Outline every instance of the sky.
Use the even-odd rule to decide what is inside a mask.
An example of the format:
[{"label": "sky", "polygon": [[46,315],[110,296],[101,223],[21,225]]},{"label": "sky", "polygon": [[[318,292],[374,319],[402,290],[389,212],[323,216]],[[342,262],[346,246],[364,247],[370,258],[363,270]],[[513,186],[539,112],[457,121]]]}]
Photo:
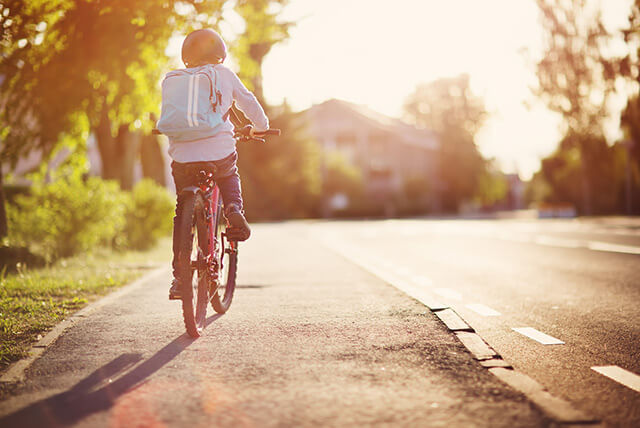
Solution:
[{"label": "sky", "polygon": [[[520,173],[521,177],[527,179],[539,168],[540,159],[554,150],[560,137],[560,119],[533,96],[530,88],[536,84],[534,62],[541,55],[543,35],[535,0],[291,0],[283,11],[283,18],[297,22],[288,41],[273,48],[264,63],[264,91],[268,102],[276,104],[285,99],[297,111],[331,98],[337,98],[364,105],[390,116],[401,117],[403,102],[417,85],[445,77],[469,73],[473,92],[482,97],[491,116],[475,140],[484,156],[496,159],[503,171]],[[604,10],[606,22],[613,26],[624,24],[631,0],[606,0]]]}]

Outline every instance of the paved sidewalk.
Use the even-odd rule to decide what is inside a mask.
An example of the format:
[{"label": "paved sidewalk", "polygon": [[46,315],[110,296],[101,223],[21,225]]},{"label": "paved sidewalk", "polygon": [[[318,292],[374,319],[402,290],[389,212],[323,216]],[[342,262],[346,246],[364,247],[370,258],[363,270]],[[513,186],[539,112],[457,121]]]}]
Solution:
[{"label": "paved sidewalk", "polygon": [[548,426],[550,422],[520,394],[506,386],[479,365],[437,318],[422,305],[325,248],[306,234],[304,223],[253,226],[252,239],[240,247],[239,286],[231,309],[225,316],[211,316],[203,338],[191,341],[184,332],[178,303],[166,300],[169,278],[151,282],[94,311],[59,338],[27,371],[27,381],[0,402],[0,425],[4,427],[167,427],[254,426],[258,427],[329,426],[524,427]]}]

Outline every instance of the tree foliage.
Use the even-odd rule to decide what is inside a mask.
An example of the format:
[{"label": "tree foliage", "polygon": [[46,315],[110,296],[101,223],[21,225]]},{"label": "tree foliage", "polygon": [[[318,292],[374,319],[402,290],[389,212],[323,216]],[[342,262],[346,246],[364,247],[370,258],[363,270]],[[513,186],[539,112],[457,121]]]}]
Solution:
[{"label": "tree foliage", "polygon": [[[624,149],[618,145],[609,146],[603,137],[593,136],[581,136],[569,135],[560,142],[559,147],[553,154],[542,160],[540,171],[534,175],[529,189],[535,201],[556,204],[563,204],[570,203],[579,208],[584,206],[585,186],[589,186],[594,195],[599,196],[591,201],[590,214],[610,214],[621,210],[623,203],[624,164],[625,160]],[[590,150],[586,152],[580,150],[585,144],[589,144]],[[591,169],[585,174],[585,165],[589,165]],[[585,143],[585,137],[590,139]]]},{"label": "tree foliage", "polygon": [[282,112],[271,114],[271,127],[283,130],[282,136],[270,138],[266,144],[242,144],[238,147],[239,157],[239,167],[242,178],[243,194],[248,215],[251,219],[274,219],[304,217],[316,214],[321,193],[320,168],[321,151],[317,143],[311,139],[295,115],[285,105]]},{"label": "tree foliage", "polygon": [[[125,189],[133,185],[133,168],[140,142],[139,128],[149,130],[148,113],[158,109],[159,101],[158,81],[168,59],[164,53],[168,40],[177,30],[184,31],[204,26],[211,26],[219,20],[224,1],[170,0],[159,2],[152,0],[112,0],[108,2],[93,0],[3,0],[0,4],[0,50],[0,163],[14,163],[21,157],[35,150],[40,151],[46,158],[61,141],[74,143],[72,149],[82,151],[90,132],[94,134],[100,152],[103,178],[117,179]],[[0,236],[4,230],[5,219],[0,208]],[[0,204],[4,205],[1,191]]]},{"label": "tree foliage", "polygon": [[479,152],[475,143],[475,136],[487,116],[483,101],[471,92],[468,75],[464,74],[453,78],[443,78],[430,83],[421,85],[407,98],[404,109],[407,118],[418,126],[430,129],[438,135],[440,143],[438,151],[438,176],[440,187],[440,199],[444,209],[448,211],[456,211],[461,203],[472,198],[478,190],[479,179],[485,173],[485,161]]},{"label": "tree foliage", "polygon": [[[92,0],[71,0],[37,1],[5,0],[1,6],[0,23],[3,29],[2,48],[4,53],[0,62],[0,74],[6,78],[0,87],[0,101],[3,107],[0,122],[3,137],[2,158],[16,161],[19,156],[36,148],[48,152],[54,147],[63,133],[72,132],[86,138],[90,130],[95,132],[107,178],[118,178],[116,171],[122,154],[129,150],[130,143],[127,132],[139,127],[150,111],[156,111],[159,104],[157,83],[168,60],[164,53],[168,40],[177,28],[184,29],[209,23],[219,17],[223,1],[169,0],[162,2],[150,0],[104,2]],[[72,121],[79,111],[86,116],[88,127],[78,128]]]},{"label": "tree foliage", "polygon": [[[623,30],[623,34],[624,40],[630,48],[628,54],[619,60],[619,66],[622,73],[628,80],[635,83],[636,93],[630,96],[626,106],[622,113],[621,122],[622,127],[625,132],[625,137],[633,142],[630,148],[630,154],[635,163],[634,167],[636,174],[640,174],[640,62],[640,0],[635,0],[628,18],[628,27]],[[636,182],[640,185],[640,177],[636,176]]]},{"label": "tree foliage", "polygon": [[616,67],[616,60],[605,55],[605,49],[611,40],[611,36],[603,24],[600,10],[586,0],[536,0],[541,12],[542,25],[545,30],[545,53],[536,68],[538,80],[538,88],[534,91],[546,104],[548,108],[561,114],[563,118],[567,133],[582,135],[593,134],[602,135],[602,124],[607,115],[607,99],[615,91]]},{"label": "tree foliage", "polygon": [[632,5],[628,18],[628,26],[622,30],[623,40],[630,48],[627,54],[618,59],[618,69],[621,75],[637,83],[636,89],[640,90],[640,0],[636,0]]},{"label": "tree foliage", "polygon": [[266,104],[262,89],[262,67],[265,57],[275,45],[288,39],[292,22],[282,22],[278,16],[289,0],[238,0],[234,9],[242,18],[246,24],[243,32],[234,43],[232,50],[239,66],[238,73],[246,86],[252,90],[269,115],[271,127],[283,130],[282,136],[270,139],[266,145],[242,145],[238,147],[240,172],[242,176],[244,197],[249,217],[256,218],[284,218],[309,216],[317,213],[322,190],[320,176],[321,152],[319,146],[307,133],[303,124],[284,102],[283,106],[271,107]]},{"label": "tree foliage", "polygon": [[[611,56],[609,46],[617,35],[607,30],[602,22],[601,11],[595,3],[584,0],[537,0],[545,33],[545,50],[543,58],[537,64],[538,87],[535,92],[551,110],[560,113],[563,119],[564,136],[555,153],[543,160],[541,169],[534,179],[538,195],[548,202],[573,203],[582,214],[614,212],[620,204],[621,175],[625,167],[621,160],[623,156],[621,146],[609,147],[604,136],[604,123],[610,115],[608,101],[622,81],[637,80],[640,76],[637,62],[638,54],[631,49],[622,57]],[[622,39],[630,47],[633,40],[638,41],[640,16],[637,1],[632,7],[629,22],[629,27],[622,32]],[[622,117],[622,125],[627,128],[629,134],[633,134],[637,117],[635,101],[631,98]]]},{"label": "tree foliage", "polygon": [[271,50],[273,46],[286,40],[290,37],[289,29],[295,24],[291,22],[282,22],[279,18],[279,13],[289,0],[238,0],[234,10],[241,16],[245,23],[245,30],[238,38],[233,46],[232,51],[239,64],[239,75],[244,81],[248,88],[253,91],[260,102],[264,104],[264,98],[262,84],[262,65],[266,56]]}]

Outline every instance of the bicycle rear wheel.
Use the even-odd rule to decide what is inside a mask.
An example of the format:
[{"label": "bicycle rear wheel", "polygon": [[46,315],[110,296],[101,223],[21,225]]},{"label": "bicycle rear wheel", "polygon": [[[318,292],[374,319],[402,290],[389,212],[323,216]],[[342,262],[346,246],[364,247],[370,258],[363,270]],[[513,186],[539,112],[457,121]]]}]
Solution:
[{"label": "bicycle rear wheel", "polygon": [[216,237],[218,241],[218,252],[216,253],[218,257],[218,277],[217,281],[212,281],[210,294],[212,307],[217,313],[222,314],[226,312],[229,308],[235,292],[238,254],[238,247],[237,242],[231,242],[225,239],[224,234],[224,230],[226,226],[226,221],[223,216],[221,206],[219,206],[217,212]]},{"label": "bicycle rear wheel", "polygon": [[195,338],[200,336],[205,324],[208,295],[208,276],[206,258],[208,251],[208,228],[205,215],[205,201],[201,194],[188,193],[184,195],[181,202],[182,208],[182,215],[177,234],[180,244],[177,258],[178,278],[180,282],[182,297],[182,309],[185,326],[188,334]]}]

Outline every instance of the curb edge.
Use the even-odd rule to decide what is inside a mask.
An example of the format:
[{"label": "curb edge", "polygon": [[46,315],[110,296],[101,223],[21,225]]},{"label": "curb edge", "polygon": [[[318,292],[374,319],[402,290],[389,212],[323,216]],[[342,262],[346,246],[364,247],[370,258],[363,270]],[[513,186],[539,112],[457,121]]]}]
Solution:
[{"label": "curb edge", "polygon": [[151,279],[170,270],[166,267],[159,267],[145,274],[141,277],[106,295],[91,303],[54,326],[47,334],[31,346],[27,357],[21,359],[11,364],[8,368],[0,377],[0,383],[10,384],[24,382],[26,378],[25,372],[31,365],[36,360],[43,354],[45,350],[59,338],[63,333],[89,314],[95,310],[132,291],[138,288]]}]

